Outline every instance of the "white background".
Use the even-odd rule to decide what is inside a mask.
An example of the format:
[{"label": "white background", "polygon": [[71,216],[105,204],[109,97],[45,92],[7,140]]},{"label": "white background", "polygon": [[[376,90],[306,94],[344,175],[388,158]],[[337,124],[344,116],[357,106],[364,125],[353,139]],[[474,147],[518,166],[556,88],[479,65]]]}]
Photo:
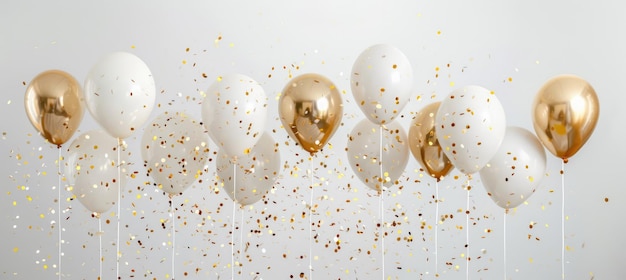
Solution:
[{"label": "white background", "polygon": [[[239,249],[241,231],[246,244],[242,270],[236,279],[284,279],[308,277],[308,216],[303,217],[309,197],[308,158],[279,125],[277,97],[290,77],[314,71],[331,79],[344,94],[344,122],[325,149],[314,158],[316,216],[318,241],[312,244],[314,279],[382,279],[382,267],[376,224],[379,219],[379,198],[353,175],[345,154],[346,136],[363,115],[354,103],[349,86],[350,68],[360,52],[372,44],[383,43],[393,44],[406,54],[415,69],[414,94],[399,120],[407,130],[413,113],[462,85],[476,84],[494,90],[504,107],[508,124],[532,129],[531,106],[534,94],[545,81],[556,74],[572,73],[589,80],[599,95],[601,111],[598,126],[588,143],[566,165],[566,271],[567,279],[619,279],[624,265],[626,193],[623,183],[624,152],[624,81],[626,54],[624,6],[615,1],[187,1],[5,1],[0,8],[1,131],[0,260],[0,279],[56,279],[58,271],[57,149],[46,143],[29,124],[22,104],[26,86],[35,75],[49,69],[63,69],[83,81],[88,70],[103,54],[123,50],[140,56],[150,67],[156,80],[158,106],[150,119],[165,111],[184,111],[200,119],[201,94],[219,75],[238,72],[260,81],[270,100],[269,132],[279,144],[285,168],[268,199],[242,210],[236,212],[235,248]],[[561,161],[549,153],[547,176],[534,196],[507,216],[507,257],[503,257],[503,211],[487,197],[477,176],[472,180],[470,246],[470,279],[503,279],[505,262],[509,279],[559,279],[561,272]],[[214,161],[209,164],[209,174],[173,202],[177,205],[175,279],[231,279],[230,253],[232,202],[224,192],[215,193]],[[422,173],[412,157],[400,183],[385,194],[385,221],[397,223],[386,228],[384,271],[392,279],[433,279],[435,270],[434,239],[434,181]],[[172,275],[169,200],[151,185],[151,179],[145,176],[140,156],[141,129],[127,140],[140,175],[126,186],[122,202],[121,257],[120,272],[122,279],[169,279]],[[62,195],[63,279],[96,279],[98,274],[98,221],[64,189]],[[465,231],[456,227],[465,225],[465,178],[456,171],[438,185],[442,199],[440,214],[454,214],[439,227],[439,279],[465,279]],[[103,217],[103,279],[115,278],[116,218],[112,211]],[[77,134],[99,128],[87,112]]]}]

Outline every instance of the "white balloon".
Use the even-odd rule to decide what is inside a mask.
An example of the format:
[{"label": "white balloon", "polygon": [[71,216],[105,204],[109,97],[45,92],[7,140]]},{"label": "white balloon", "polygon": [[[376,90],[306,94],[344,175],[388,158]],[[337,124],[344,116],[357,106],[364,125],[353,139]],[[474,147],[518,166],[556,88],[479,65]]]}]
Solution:
[{"label": "white balloon", "polygon": [[69,186],[72,192],[77,198],[88,210],[101,214],[107,211],[117,203],[119,186],[124,187],[126,180],[128,157],[123,148],[120,151],[121,162],[120,167],[122,181],[118,182],[118,139],[112,137],[104,131],[99,130],[97,131],[90,131],[81,135],[74,140],[68,148],[66,156],[66,160],[64,168],[68,181]]},{"label": "white balloon", "polygon": [[266,124],[268,111],[267,106],[267,98],[262,87],[255,81],[249,77],[239,74],[232,74],[223,77],[211,85],[208,89],[202,105],[202,115],[204,124],[207,129],[212,140],[220,149],[224,149],[228,155],[235,157],[249,153],[263,133]]},{"label": "white balloon", "polygon": [[480,170],[494,156],[503,140],[506,129],[505,113],[497,97],[491,91],[479,86],[466,86],[451,93],[443,100],[437,113],[435,121],[437,130],[437,137],[444,152],[458,170],[466,174],[471,174]]},{"label": "white balloon", "polygon": [[539,184],[545,175],[546,165],[546,154],[544,148],[534,134],[527,130],[519,127],[508,127],[503,141],[498,151],[485,167],[480,170],[480,177],[487,192],[491,199],[500,207],[507,209],[516,207],[528,199],[536,190]]},{"label": "white balloon", "polygon": [[181,112],[171,113],[165,112],[157,117],[152,123],[147,126],[141,139],[142,149],[142,157],[148,173],[152,176],[161,189],[172,195],[180,194],[202,175],[209,151],[208,144],[208,139],[201,124],[193,118]]},{"label": "white balloon", "polygon": [[[365,185],[374,190],[381,191],[381,185],[387,188],[395,184],[404,171],[408,162],[409,156],[409,145],[407,136],[405,131],[398,122],[393,122],[381,127],[377,124],[371,123],[368,119],[364,119],[357,124],[349,135],[349,140],[346,147],[349,162],[352,169],[357,176]],[[380,145],[381,143],[380,132],[382,128],[382,157],[380,153]],[[382,163],[382,178],[381,176],[381,161]]]},{"label": "white balloon", "polygon": [[412,67],[407,57],[398,49],[390,45],[382,44],[369,47],[359,55],[352,67],[351,82],[351,88],[355,101],[368,119],[377,124],[385,124],[391,122],[403,109],[409,101],[413,85],[413,72]]},{"label": "white balloon", "polygon": [[118,138],[126,138],[139,129],[148,119],[155,105],[156,97],[154,80],[150,70],[142,60],[133,54],[122,52],[114,52],[103,57],[90,69],[85,81],[85,101],[89,112],[100,125],[112,136]]},{"label": "white balloon", "polygon": [[272,187],[280,172],[280,152],[275,141],[268,133],[264,133],[261,137],[256,146],[252,149],[251,153],[238,157],[236,163],[237,167],[236,172],[236,180],[233,180],[235,175],[233,172],[234,166],[230,156],[223,150],[219,150],[216,165],[218,175],[229,197],[243,205],[249,205],[258,201],[264,197]]}]

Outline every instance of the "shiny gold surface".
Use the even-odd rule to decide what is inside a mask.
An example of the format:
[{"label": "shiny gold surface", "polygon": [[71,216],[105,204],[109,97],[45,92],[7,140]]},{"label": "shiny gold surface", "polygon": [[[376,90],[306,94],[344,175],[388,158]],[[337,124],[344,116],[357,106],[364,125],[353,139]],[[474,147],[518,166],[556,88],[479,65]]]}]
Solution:
[{"label": "shiny gold surface", "polygon": [[542,143],[551,153],[567,162],[568,158],[572,157],[588,140],[594,129],[599,117],[599,100],[594,90],[589,83],[579,77],[571,75],[561,75],[548,80],[538,92],[534,100],[532,112],[535,132]]},{"label": "shiny gold surface", "polygon": [[343,112],[343,106],[341,97],[336,87],[329,79],[317,74],[305,74],[300,76],[293,78],[284,88],[279,101],[279,115],[284,127],[290,136],[295,139],[304,149],[312,154],[321,150],[335,132],[341,123]]},{"label": "shiny gold surface", "polygon": [[409,145],[412,153],[415,158],[420,164],[427,171],[430,176],[439,180],[448,174],[454,167],[443,151],[438,141],[435,129],[435,118],[441,102],[435,102],[425,107],[417,113],[413,120],[409,129]]},{"label": "shiny gold surface", "polygon": [[84,113],[83,97],[81,87],[74,77],[67,73],[59,70],[50,70],[42,73],[35,77],[28,86],[25,96],[25,107],[29,120],[42,136],[50,142],[59,146],[68,141],[79,126]]}]

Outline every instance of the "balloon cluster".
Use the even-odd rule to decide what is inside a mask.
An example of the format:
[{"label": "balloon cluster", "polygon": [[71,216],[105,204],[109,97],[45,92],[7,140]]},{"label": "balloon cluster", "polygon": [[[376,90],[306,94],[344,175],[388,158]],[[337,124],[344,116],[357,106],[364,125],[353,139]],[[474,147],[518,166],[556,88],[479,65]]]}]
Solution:
[{"label": "balloon cluster", "polygon": [[368,119],[359,123],[350,133],[347,151],[350,165],[357,176],[369,187],[380,192],[397,182],[408,162],[409,145],[405,131],[394,119],[409,102],[413,84],[413,70],[407,57],[398,49],[389,45],[374,45],[363,51],[357,58],[352,68],[351,81],[352,93],[359,107]]},{"label": "balloon cluster", "polygon": [[[533,121],[536,135],[523,128],[506,126],[505,112],[494,93],[480,86],[466,86],[453,91],[442,100],[428,105],[417,112],[407,133],[395,119],[409,102],[413,85],[413,71],[407,56],[391,45],[374,45],[363,51],[353,64],[350,81],[353,97],[365,116],[351,131],[346,149],[351,168],[360,180],[373,190],[382,191],[397,183],[408,163],[409,151],[428,174],[439,181],[456,168],[467,175],[479,172],[485,188],[496,204],[506,209],[516,207],[534,193],[545,172],[546,158],[543,146],[565,162],[583,146],[595,128],[599,113],[599,102],[593,88],[581,78],[569,75],[558,76],[548,81],[537,93],[533,106]],[[65,168],[71,190],[90,212],[103,213],[116,203],[115,194],[124,186],[128,154],[123,139],[140,130],[151,114],[156,102],[154,79],[147,65],[139,58],[129,53],[117,52],[102,57],[89,71],[83,89],[70,74],[58,70],[44,71],[31,81],[25,95],[25,107],[29,120],[47,141],[59,147],[70,139],[79,126],[86,108],[103,129],[84,133],[76,138],[68,147]],[[219,147],[216,167],[222,184],[231,198],[243,205],[254,203],[266,195],[280,174],[280,152],[277,144],[265,130],[268,114],[267,98],[262,87],[250,77],[234,74],[221,77],[208,88],[202,106],[202,123],[181,112],[165,112],[154,119],[145,129],[141,140],[142,156],[147,173],[153,178],[156,186],[172,196],[181,194],[205,172],[209,149],[208,137]],[[278,106],[280,119],[289,136],[311,155],[321,151],[340,126],[343,113],[342,98],[332,81],[318,74],[304,74],[289,81],[282,90]]]}]

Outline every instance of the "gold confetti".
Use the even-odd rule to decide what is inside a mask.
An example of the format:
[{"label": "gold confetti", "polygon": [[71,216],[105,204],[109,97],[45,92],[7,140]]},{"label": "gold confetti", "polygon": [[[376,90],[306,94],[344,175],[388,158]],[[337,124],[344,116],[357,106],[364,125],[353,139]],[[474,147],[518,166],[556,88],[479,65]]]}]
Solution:
[{"label": "gold confetti", "polygon": [[215,46],[218,46],[220,41],[222,40],[222,36],[220,33],[218,36],[214,41]]},{"label": "gold confetti", "polygon": [[567,133],[567,129],[564,124],[556,123],[558,124],[554,124],[553,129],[557,134],[561,135],[565,135]]}]

